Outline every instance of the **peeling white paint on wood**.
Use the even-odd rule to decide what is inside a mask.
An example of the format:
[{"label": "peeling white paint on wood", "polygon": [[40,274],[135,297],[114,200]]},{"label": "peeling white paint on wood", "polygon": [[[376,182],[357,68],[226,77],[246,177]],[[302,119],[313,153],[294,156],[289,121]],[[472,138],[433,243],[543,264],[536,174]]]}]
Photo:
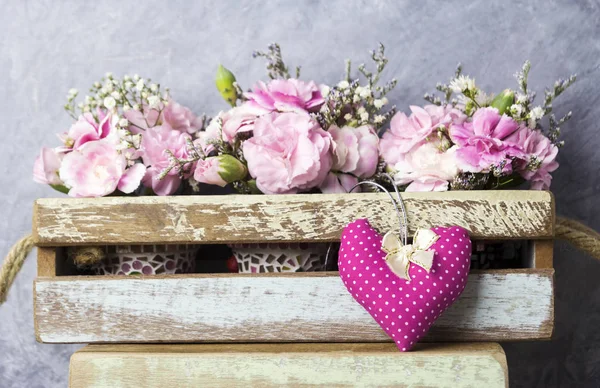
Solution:
[{"label": "peeling white paint on wood", "polygon": [[500,388],[509,387],[505,354],[499,344],[453,344],[419,345],[415,351],[408,353],[400,353],[393,344],[247,344],[243,345],[119,345],[115,346],[91,345],[74,354],[71,359],[70,370],[70,388],[109,387],[204,387],[295,387],[304,386],[343,387],[446,387],[450,388],[473,387]]},{"label": "peeling white paint on wood", "polygon": [[[390,341],[372,318],[347,292],[337,273],[302,274],[220,275],[175,275],[138,278],[124,277],[74,277],[38,278],[35,283],[35,321],[37,338],[41,342],[56,343],[133,342],[268,342],[294,341],[354,342]],[[553,269],[539,270],[503,270],[472,273],[462,297],[434,324],[427,341],[499,341],[549,339],[553,329]]]},{"label": "peeling white paint on wood", "polygon": [[[357,218],[368,218],[374,226],[382,231],[398,229],[398,221],[395,210],[388,196],[382,193],[355,194],[249,195],[112,198],[79,199],[75,198],[40,199],[35,202],[33,229],[37,244],[43,246],[53,246],[98,244],[219,242],[223,243],[273,241],[337,241],[344,225]],[[520,239],[549,238],[553,236],[554,216],[554,201],[551,193],[536,191],[455,191],[443,193],[402,193],[408,214],[410,231],[425,227],[459,225],[469,229],[473,238],[503,239],[508,238]]]}]

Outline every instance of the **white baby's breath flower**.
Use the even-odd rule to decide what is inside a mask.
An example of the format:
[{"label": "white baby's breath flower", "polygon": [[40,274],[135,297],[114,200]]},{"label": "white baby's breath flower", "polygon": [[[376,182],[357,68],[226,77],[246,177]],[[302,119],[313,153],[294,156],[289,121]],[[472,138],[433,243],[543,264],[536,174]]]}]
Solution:
[{"label": "white baby's breath flower", "polygon": [[133,79],[136,83],[140,78],[141,77],[137,74],[134,74]]},{"label": "white baby's breath flower", "polygon": [[123,111],[126,112],[130,110],[131,108],[132,107],[128,104],[126,102],[123,106]]},{"label": "white baby's breath flower", "polygon": [[125,81],[129,81],[131,78],[130,76],[126,74],[126,75],[123,76],[123,80]]},{"label": "white baby's breath flower", "polygon": [[88,105],[84,106],[83,110],[84,112],[88,112],[90,111],[90,107],[91,106]]},{"label": "white baby's breath flower", "polygon": [[110,72],[108,72],[105,74],[106,78],[111,79],[113,76],[114,75]]},{"label": "white baby's breath flower", "polygon": [[84,103],[81,102],[77,104],[78,108],[82,109],[84,107]]},{"label": "white baby's breath flower", "polygon": [[357,111],[357,112],[359,115],[365,113],[366,111],[366,109],[362,106],[358,108]]},{"label": "white baby's breath flower", "polygon": [[349,87],[349,83],[345,80],[341,81],[337,84],[338,88],[343,89],[347,89]]},{"label": "white baby's breath flower", "polygon": [[114,99],[118,101],[119,100],[121,99],[121,94],[115,91],[114,90],[111,94],[111,95]]},{"label": "white baby's breath flower", "polygon": [[119,126],[123,127],[124,128],[128,126],[129,124],[128,120],[124,118],[121,118],[119,121]]},{"label": "white baby's breath flower", "polygon": [[354,103],[357,103],[361,101],[361,100],[360,96],[356,95],[354,95],[353,100]]},{"label": "white baby's breath flower", "polygon": [[538,107],[533,108],[530,113],[530,117],[535,120],[539,120],[543,118],[544,114],[544,109],[540,106],[536,106]]},{"label": "white baby's breath flower", "polygon": [[384,105],[384,103],[382,99],[377,99],[373,101],[374,106],[378,109],[381,109]]},{"label": "white baby's breath flower", "polygon": [[534,129],[536,127],[537,123],[538,122],[534,119],[531,118],[527,120],[527,125],[530,129]]},{"label": "white baby's breath flower", "polygon": [[474,91],[476,88],[474,79],[464,75],[460,75],[460,76],[452,80],[449,86],[454,92],[461,93],[467,91]]},{"label": "white baby's breath flower", "polygon": [[156,92],[158,89],[158,85],[153,83],[153,84],[150,85],[150,89],[152,92]]},{"label": "white baby's breath flower", "polygon": [[135,88],[139,91],[143,90],[144,86],[144,81],[143,79],[139,79],[136,84]]},{"label": "white baby's breath flower", "polygon": [[158,96],[153,95],[148,97],[148,103],[150,107],[151,108],[156,108],[159,106],[160,102],[160,97]]},{"label": "white baby's breath flower", "polygon": [[96,88],[100,88],[101,86],[101,84],[100,83],[96,81],[97,82],[94,82],[93,86]]},{"label": "white baby's breath flower", "polygon": [[359,94],[361,98],[363,98],[365,99],[371,96],[371,91],[369,87],[367,86],[368,87],[363,87]]},{"label": "white baby's breath flower", "polygon": [[148,93],[145,91],[144,90],[141,94],[142,98],[148,98]]},{"label": "white baby's breath flower", "polygon": [[119,152],[120,151],[124,150],[130,147],[130,145],[127,141],[123,140],[116,146],[116,148]]},{"label": "white baby's breath flower", "polygon": [[140,110],[140,108],[138,104],[134,104],[132,108],[133,110],[138,111]]},{"label": "white baby's breath flower", "polygon": [[510,111],[513,116],[519,117],[522,115],[523,109],[522,105],[516,104],[514,104],[510,107]]},{"label": "white baby's breath flower", "polygon": [[352,115],[349,113],[348,113],[344,115],[344,119],[347,121],[350,121],[352,119]]},{"label": "white baby's breath flower", "polygon": [[330,91],[330,87],[326,85],[322,85],[320,89],[320,90],[322,97],[326,98],[329,95]]},{"label": "white baby's breath flower", "polygon": [[109,97],[104,98],[103,103],[106,108],[110,110],[114,108],[116,106],[116,102],[114,98],[111,96],[107,96]]},{"label": "white baby's breath flower", "polygon": [[70,88],[72,89],[69,89],[68,94],[72,96],[76,96],[78,94],[78,90],[74,88]]},{"label": "white baby's breath flower", "polygon": [[368,122],[369,116],[368,112],[364,112],[360,114],[360,116],[361,120],[366,122],[367,120]]},{"label": "white baby's breath flower", "polygon": [[383,115],[376,115],[374,118],[374,122],[377,124],[379,124],[383,122],[384,122],[385,118]]},{"label": "white baby's breath flower", "polygon": [[492,101],[495,95],[491,94],[487,94],[484,92],[480,90],[479,89],[475,97],[475,101],[481,106],[485,106],[489,105]]},{"label": "white baby's breath flower", "polygon": [[520,104],[523,104],[527,102],[527,97],[526,95],[521,93],[517,93],[516,98],[516,102]]},{"label": "white baby's breath flower", "polygon": [[124,85],[126,89],[130,89],[133,85],[134,84],[130,81],[126,81],[124,84]]}]

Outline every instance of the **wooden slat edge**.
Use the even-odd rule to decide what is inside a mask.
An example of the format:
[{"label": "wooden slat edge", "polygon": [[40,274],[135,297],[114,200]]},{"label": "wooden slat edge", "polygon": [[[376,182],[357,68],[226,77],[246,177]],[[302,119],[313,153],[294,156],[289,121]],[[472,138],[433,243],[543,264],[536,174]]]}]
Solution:
[{"label": "wooden slat edge", "polygon": [[[80,277],[62,278],[41,278],[36,281],[36,298],[35,319],[41,341],[51,343],[131,342],[325,342],[390,341],[373,320],[350,296],[339,279],[330,277],[312,278],[247,277],[231,278],[198,277],[189,275],[185,278],[158,279],[152,276],[142,279],[116,278],[101,280]],[[426,341],[511,341],[548,339],[553,333],[553,301],[552,268],[518,273],[511,272],[471,274],[464,295],[436,323]],[[125,328],[138,326],[146,327],[163,327],[160,331],[145,330],[139,333]]]},{"label": "wooden slat edge", "polygon": [[554,240],[533,240],[533,264],[534,268],[553,268],[553,260],[554,244]]},{"label": "wooden slat edge", "polygon": [[494,388],[508,387],[508,374],[505,354],[499,344],[419,344],[413,352],[400,353],[393,344],[375,344],[359,343],[347,344],[189,345],[90,345],[72,355],[70,366],[70,383],[72,388],[86,387],[95,384],[110,386],[138,385],[152,387],[171,385],[180,387],[207,386],[224,387],[271,386],[372,386],[430,386],[458,388],[476,385]]},{"label": "wooden slat edge", "polygon": [[[289,241],[324,242],[338,241],[342,229],[349,222],[357,218],[368,218],[375,227],[382,231],[398,229],[398,222],[394,208],[386,194],[378,193],[357,194],[316,194],[267,196],[255,195],[101,198],[89,199],[69,198],[36,200],[33,231],[37,244],[47,246],[142,243],[214,243]],[[470,230],[473,238],[498,239],[543,239],[553,237],[554,207],[552,193],[533,191],[456,191],[441,193],[402,193],[408,214],[410,232],[422,227],[460,225]]]},{"label": "wooden slat edge", "polygon": [[54,247],[37,247],[37,273],[38,277],[51,277],[57,275],[56,269],[57,249]]}]

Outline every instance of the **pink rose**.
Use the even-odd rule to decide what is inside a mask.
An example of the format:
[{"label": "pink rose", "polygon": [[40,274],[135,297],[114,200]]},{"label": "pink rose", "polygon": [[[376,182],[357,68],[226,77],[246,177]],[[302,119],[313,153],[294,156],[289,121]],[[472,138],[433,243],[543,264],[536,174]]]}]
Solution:
[{"label": "pink rose", "polygon": [[442,153],[434,143],[426,143],[410,151],[406,156],[403,161],[398,162],[394,167],[396,171],[394,178],[398,185],[404,185],[409,184],[405,191],[444,191],[448,190],[448,184],[459,172],[456,162],[456,147],[453,147]]},{"label": "pink rose", "polygon": [[199,182],[209,184],[225,187],[228,183],[219,175],[220,167],[220,163],[218,157],[209,157],[211,158],[202,159],[198,161],[194,173],[194,179]]},{"label": "pink rose", "polygon": [[53,185],[62,185],[63,183],[59,177],[58,171],[60,170],[62,154],[57,153],[54,149],[44,147],[41,150],[40,154],[36,159],[34,165],[33,180],[38,183]]},{"label": "pink rose", "polygon": [[[327,177],[319,187],[322,193],[330,194],[335,193],[348,193],[358,182],[358,178],[352,175],[348,174],[338,174],[331,172],[327,175]],[[353,191],[358,192],[362,190],[358,187]]]},{"label": "pink rose", "polygon": [[448,127],[454,123],[462,123],[467,117],[459,110],[454,108],[450,105],[442,106],[428,105],[423,108],[416,106],[410,106],[412,113],[408,118],[404,113],[400,112],[395,114],[390,123],[390,129],[384,133],[380,143],[380,151],[383,158],[388,165],[394,165],[403,159],[403,157],[415,147],[425,142],[427,138],[438,128],[442,126]]},{"label": "pink rose", "polygon": [[330,135],[320,127],[318,123],[306,113],[293,113],[274,113],[262,116],[255,121],[253,137],[246,141],[243,146],[244,157],[247,161],[250,174],[256,179],[257,186],[263,193],[274,194],[295,193],[301,191],[306,191],[318,186],[323,182],[332,166],[332,140]]},{"label": "pink rose", "polygon": [[66,149],[78,149],[88,142],[103,139],[110,136],[115,145],[118,142],[114,124],[113,116],[110,114],[106,115],[100,110],[98,110],[97,114],[98,116],[99,124],[91,113],[85,113],[79,117],[77,121],[69,128],[68,132],[59,137],[65,143]]},{"label": "pink rose", "polygon": [[520,175],[531,183],[531,189],[538,190],[548,190],[550,186],[552,178],[550,173],[556,170],[559,166],[555,159],[558,153],[558,147],[551,142],[541,131],[522,127],[505,141],[511,143],[522,150],[524,154],[522,161],[517,168]]},{"label": "pink rose", "polygon": [[284,112],[293,112],[306,111],[311,112],[318,111],[324,102],[324,99],[319,88],[314,81],[306,82],[295,79],[275,79],[266,84],[260,81],[255,85],[253,91],[244,94],[248,101],[247,103],[253,108],[259,109],[266,113],[275,111]]},{"label": "pink rose", "polygon": [[168,195],[172,194],[179,188],[181,181],[178,169],[174,168],[162,179],[159,179],[159,175],[171,164],[166,150],[170,150],[177,159],[184,159],[188,158],[188,154],[187,139],[192,140],[189,134],[173,129],[166,124],[159,126],[148,129],[142,136],[143,160],[148,169],[143,181],[146,186],[151,187],[157,195]]},{"label": "pink rose", "polygon": [[170,99],[163,111],[163,121],[170,125],[173,129],[191,134],[195,133],[201,129],[203,124],[203,119],[197,116],[188,108]]},{"label": "pink rose", "polygon": [[142,164],[135,164],[128,169],[125,157],[116,150],[114,145],[106,140],[101,140],[87,143],[79,149],[65,155],[59,170],[59,174],[66,187],[70,189],[68,195],[75,197],[99,197],[113,193],[117,188],[124,193],[130,193],[138,188],[146,170]]},{"label": "pink rose", "polygon": [[361,178],[368,178],[375,174],[377,168],[379,155],[378,149],[379,139],[375,131],[372,127],[366,125],[357,128],[346,126],[340,128],[336,126],[332,126],[328,131],[331,135],[334,141],[335,146],[333,170],[352,174]]},{"label": "pink rose", "polygon": [[499,114],[497,108],[480,108],[475,113],[471,121],[460,124],[453,124],[450,128],[449,134],[453,142],[461,147],[456,151],[460,169],[469,172],[488,172],[492,166],[498,166],[504,163],[504,173],[512,173],[512,157],[523,156],[520,148],[504,141],[516,131],[519,126],[517,122],[508,116]]}]

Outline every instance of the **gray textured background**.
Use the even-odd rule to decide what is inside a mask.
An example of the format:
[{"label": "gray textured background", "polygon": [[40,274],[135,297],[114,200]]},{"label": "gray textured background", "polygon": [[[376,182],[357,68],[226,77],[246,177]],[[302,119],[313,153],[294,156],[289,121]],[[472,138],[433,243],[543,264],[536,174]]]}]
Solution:
[{"label": "gray textured background", "polygon": [[[336,82],[343,72],[343,60],[348,57],[363,62],[378,41],[386,43],[390,59],[388,75],[397,77],[400,84],[390,99],[405,111],[409,104],[420,104],[423,93],[450,76],[456,63],[461,61],[482,87],[497,91],[514,84],[512,76],[526,58],[533,60],[531,83],[540,91],[559,77],[577,72],[580,81],[558,101],[558,113],[574,112],[574,118],[563,130],[566,145],[558,158],[561,164],[552,188],[556,196],[558,212],[600,229],[600,211],[597,206],[600,192],[598,120],[600,116],[600,4],[596,1],[573,0],[485,1],[400,1],[386,0],[272,1],[268,2],[224,0],[218,2],[164,1],[97,1],[3,0],[0,15],[0,118],[2,122],[0,151],[0,252],[6,252],[15,240],[29,231],[32,200],[57,195],[51,189],[35,184],[31,179],[32,163],[41,145],[57,145],[55,133],[64,131],[71,121],[61,108],[67,90],[72,86],[83,90],[108,70],[118,75],[138,73],[172,87],[174,98],[200,112],[213,113],[226,107],[213,88],[213,74],[219,62],[233,70],[244,86],[264,75],[262,63],[249,57],[253,49],[263,48],[273,40],[281,43],[289,63],[303,65],[303,75],[322,82]],[[600,387],[600,264],[563,244],[556,245],[556,328],[553,342],[506,344],[512,387]],[[67,385],[68,359],[77,346],[36,344],[32,321],[32,282],[35,275],[35,258],[29,258],[6,304],[0,308],[0,387],[58,387]]]}]

